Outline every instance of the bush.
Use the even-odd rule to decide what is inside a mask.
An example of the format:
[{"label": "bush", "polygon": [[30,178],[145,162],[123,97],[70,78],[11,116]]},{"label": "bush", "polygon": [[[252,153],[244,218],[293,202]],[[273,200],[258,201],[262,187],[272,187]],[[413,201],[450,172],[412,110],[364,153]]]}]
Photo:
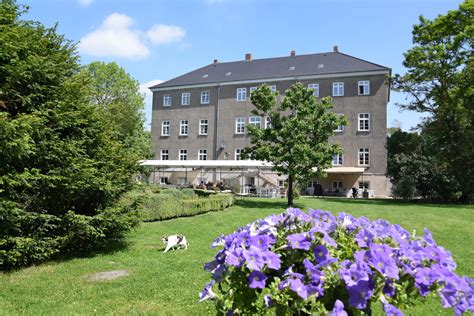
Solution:
[{"label": "bush", "polygon": [[439,295],[445,308],[453,308],[456,316],[465,312],[474,312],[474,280],[456,275],[454,271],[456,265],[449,252],[435,243],[430,232],[426,228],[423,236],[411,235],[399,225],[391,225],[384,220],[370,221],[364,217],[356,218],[341,212],[336,218],[328,211],[312,210],[307,214],[297,209],[290,208],[283,214],[270,216],[241,228],[229,235],[218,237],[211,246],[223,246],[213,261],[206,264],[205,269],[212,273],[213,280],[206,285],[200,296],[200,300],[215,299],[219,313],[234,315],[266,314],[270,309],[278,315],[371,315],[371,303],[380,301],[387,315],[403,315],[399,308],[406,308],[431,293]]},{"label": "bush", "polygon": [[394,197],[396,197],[401,198],[406,200],[413,199],[416,193],[416,184],[412,177],[405,177],[400,179],[395,183],[393,184],[392,189],[392,193]]},{"label": "bush", "polygon": [[194,189],[190,188],[185,188],[181,190],[182,194],[185,199],[191,199],[196,197],[196,195]]},{"label": "bush", "polygon": [[140,219],[144,221],[156,221],[199,214],[211,211],[217,211],[222,210],[234,204],[234,196],[229,194],[216,194],[206,198],[180,199],[175,198],[172,194],[153,194],[153,195],[140,196]]}]

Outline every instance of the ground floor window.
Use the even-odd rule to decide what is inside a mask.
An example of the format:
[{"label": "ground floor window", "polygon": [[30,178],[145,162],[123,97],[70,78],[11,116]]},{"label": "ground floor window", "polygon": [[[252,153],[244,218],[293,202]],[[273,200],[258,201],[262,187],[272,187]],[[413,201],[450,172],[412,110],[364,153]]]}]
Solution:
[{"label": "ground floor window", "polygon": [[168,177],[160,177],[160,184],[168,184],[169,182],[169,181]]},{"label": "ground floor window", "polygon": [[319,183],[316,181],[309,181],[308,186],[309,187],[317,187],[315,186]]},{"label": "ground floor window", "polygon": [[343,182],[341,181],[333,181],[332,186],[333,189],[342,189],[343,187]]},{"label": "ground floor window", "polygon": [[370,182],[368,181],[359,181],[358,184],[359,189],[370,189]]}]

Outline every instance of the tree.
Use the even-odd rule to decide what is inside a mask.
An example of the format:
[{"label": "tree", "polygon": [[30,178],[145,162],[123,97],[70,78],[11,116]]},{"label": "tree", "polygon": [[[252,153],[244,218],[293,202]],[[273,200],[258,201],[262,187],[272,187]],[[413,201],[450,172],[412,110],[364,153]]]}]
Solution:
[{"label": "tree", "polygon": [[274,165],[273,170],[288,175],[288,206],[293,205],[293,192],[295,184],[304,182],[313,177],[325,177],[324,169],[330,167],[333,155],[342,153],[341,147],[337,144],[329,144],[328,140],[338,126],[347,124],[346,119],[329,111],[333,107],[331,98],[323,98],[320,103],[314,96],[312,89],[307,89],[300,83],[296,83],[285,92],[285,96],[281,102],[276,102],[276,93],[272,92],[265,84],[252,93],[251,99],[255,109],[251,112],[255,115],[269,118],[270,127],[263,129],[248,124],[248,133],[251,138],[251,144],[244,151],[242,157],[272,162]]},{"label": "tree", "polygon": [[127,150],[123,143],[117,140],[116,133],[110,124],[105,124],[101,113],[87,98],[85,77],[78,74],[80,69],[74,44],[57,33],[56,27],[47,28],[37,22],[21,20],[21,16],[29,8],[19,6],[12,0],[3,0],[0,4],[0,150],[1,154],[0,175],[0,269],[16,267],[46,260],[58,253],[78,253],[121,238],[136,223],[131,206],[121,206],[117,204],[123,194],[133,186],[132,176],[138,169],[136,155]]},{"label": "tree", "polygon": [[474,2],[467,0],[456,10],[449,11],[446,15],[441,15],[432,21],[420,16],[420,23],[414,26],[413,33],[413,39],[414,47],[404,54],[405,58],[404,65],[408,70],[404,76],[395,75],[392,81],[393,88],[406,93],[411,97],[409,102],[400,106],[404,109],[431,114],[421,125],[424,134],[430,140],[425,144],[433,146],[430,150],[440,163],[440,171],[444,177],[453,179],[445,190],[452,192],[451,196],[460,198],[463,202],[474,199],[474,164],[472,158],[474,154],[474,126],[474,55],[473,50],[474,26]]},{"label": "tree", "polygon": [[144,129],[144,100],[139,91],[139,83],[135,80],[122,68],[115,63],[93,62],[83,68],[82,73],[89,81],[87,88],[87,94],[89,99],[99,110],[103,119],[116,133],[116,138],[130,151],[136,154],[139,159],[146,159],[152,157],[150,135]]}]

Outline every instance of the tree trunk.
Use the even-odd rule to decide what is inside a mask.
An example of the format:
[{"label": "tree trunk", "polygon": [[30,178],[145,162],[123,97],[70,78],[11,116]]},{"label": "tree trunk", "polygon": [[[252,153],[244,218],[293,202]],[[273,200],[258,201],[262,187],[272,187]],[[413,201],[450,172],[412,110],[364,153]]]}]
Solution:
[{"label": "tree trunk", "polygon": [[288,177],[288,188],[287,192],[288,202],[288,207],[294,206],[293,205],[293,178],[291,174]]}]

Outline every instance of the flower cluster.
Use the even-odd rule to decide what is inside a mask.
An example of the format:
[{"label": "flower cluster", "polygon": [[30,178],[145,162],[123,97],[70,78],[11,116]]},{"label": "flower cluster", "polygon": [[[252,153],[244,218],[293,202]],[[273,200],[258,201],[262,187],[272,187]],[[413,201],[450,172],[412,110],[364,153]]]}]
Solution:
[{"label": "flower cluster", "polygon": [[364,217],[357,218],[341,212],[337,217],[326,211],[310,209],[307,214],[293,207],[281,214],[269,216],[239,229],[230,235],[217,237],[211,247],[222,247],[213,260],[204,266],[212,275],[212,281],[206,285],[200,296],[200,300],[215,299],[218,311],[229,314],[259,314],[273,307],[280,314],[358,315],[370,312],[372,302],[381,302],[386,315],[403,315],[402,310],[431,293],[440,295],[443,308],[452,308],[457,316],[466,311],[474,312],[474,281],[467,277],[461,277],[454,273],[456,266],[449,252],[435,243],[430,232],[426,228],[423,236],[412,235],[398,225],[392,225],[384,220],[371,221]]}]

